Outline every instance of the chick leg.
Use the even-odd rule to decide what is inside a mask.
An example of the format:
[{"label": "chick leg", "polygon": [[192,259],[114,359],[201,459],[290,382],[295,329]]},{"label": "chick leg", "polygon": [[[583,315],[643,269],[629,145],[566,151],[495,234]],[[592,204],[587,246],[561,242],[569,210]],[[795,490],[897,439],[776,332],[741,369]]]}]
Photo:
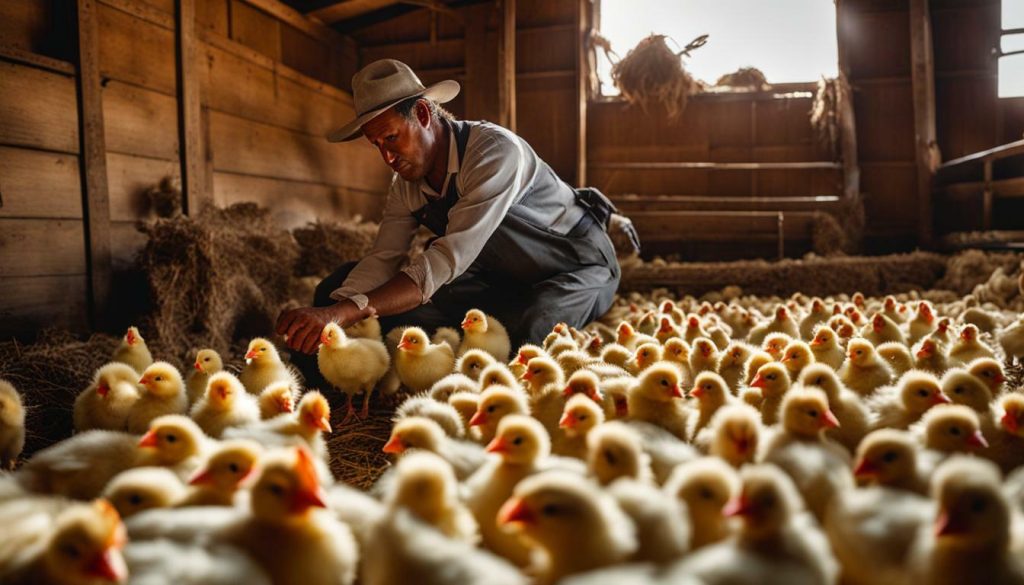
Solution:
[{"label": "chick leg", "polygon": [[354,415],[353,396],[351,393],[346,392],[347,399],[346,414],[341,423],[343,425],[347,423]]},{"label": "chick leg", "polygon": [[363,404],[361,410],[361,418],[365,419],[368,417],[368,413],[369,403],[371,391],[369,390],[365,390],[364,395],[364,399]]}]

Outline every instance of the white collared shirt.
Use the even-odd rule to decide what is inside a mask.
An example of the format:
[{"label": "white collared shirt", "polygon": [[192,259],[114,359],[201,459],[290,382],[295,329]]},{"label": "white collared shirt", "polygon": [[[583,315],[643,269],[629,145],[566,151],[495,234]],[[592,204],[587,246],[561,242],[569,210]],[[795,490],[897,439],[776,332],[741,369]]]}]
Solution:
[{"label": "white collared shirt", "polygon": [[[329,295],[336,300],[351,299],[361,310],[369,303],[365,294],[384,284],[396,274],[406,256],[419,225],[413,214],[431,199],[444,195],[453,176],[460,197],[449,213],[446,233],[433,241],[424,253],[402,270],[420,288],[423,304],[429,300],[437,289],[458,277],[472,264],[509,209],[526,195],[539,173],[551,171],[523,139],[502,127],[484,122],[465,122],[471,126],[463,160],[459,160],[455,135],[449,130],[449,152],[447,173],[440,194],[431,188],[425,180],[414,182],[404,181],[395,173],[387,198],[378,234],[370,254],[361,260],[341,286]],[[575,204],[572,189],[567,186],[557,197],[531,203],[534,212],[554,231],[566,234],[583,216],[583,209]]]}]

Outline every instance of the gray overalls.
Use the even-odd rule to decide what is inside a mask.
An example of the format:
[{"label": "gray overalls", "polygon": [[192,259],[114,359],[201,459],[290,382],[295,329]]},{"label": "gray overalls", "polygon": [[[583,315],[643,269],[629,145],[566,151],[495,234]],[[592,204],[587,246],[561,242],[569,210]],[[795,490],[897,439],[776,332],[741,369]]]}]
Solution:
[{"label": "gray overalls", "polygon": [[[421,326],[430,334],[440,326],[458,327],[468,309],[479,308],[501,320],[509,331],[514,348],[523,343],[539,343],[560,320],[578,328],[594,320],[609,309],[619,282],[620,270],[612,244],[605,230],[611,205],[603,195],[591,190],[576,191],[576,202],[589,210],[567,234],[560,234],[550,229],[531,202],[552,194],[548,190],[572,188],[558,178],[545,162],[544,168],[519,201],[510,207],[504,219],[490,237],[475,260],[465,272],[436,291],[430,302],[405,313],[379,319],[385,333],[398,326]],[[439,237],[445,235],[449,212],[461,196],[452,177],[444,196],[431,201],[413,213],[418,222]],[[316,289],[314,306],[326,306],[336,302],[328,295],[340,286],[354,266],[355,262],[344,265],[321,282]],[[450,121],[456,142],[459,159],[463,159],[470,132],[470,125],[460,121]]]}]

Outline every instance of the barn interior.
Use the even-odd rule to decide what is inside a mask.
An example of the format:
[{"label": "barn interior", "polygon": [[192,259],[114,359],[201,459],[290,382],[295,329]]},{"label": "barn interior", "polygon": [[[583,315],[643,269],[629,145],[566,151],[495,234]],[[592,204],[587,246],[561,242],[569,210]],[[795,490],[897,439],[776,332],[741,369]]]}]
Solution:
[{"label": "barn interior", "polygon": [[[0,538],[0,582],[497,583],[748,582],[769,574],[786,583],[938,582],[940,565],[963,582],[1024,583],[1024,334],[1024,4],[1016,0],[431,0],[16,0],[0,2],[0,434],[5,473],[0,479],[0,518],[22,527]],[[487,358],[469,372],[470,331],[425,332],[454,357],[429,385],[417,389],[398,368],[400,332],[346,328],[349,338],[382,342],[391,365],[374,380],[367,416],[347,416],[346,392],[289,367],[290,351],[275,327],[282,312],[310,305],[320,279],[371,252],[394,174],[367,140],[332,143],[325,136],[357,116],[352,76],[382,58],[407,63],[426,86],[455,79],[462,91],[443,107],[459,120],[488,121],[521,136],[565,184],[600,189],[640,235],[640,253],[610,227],[622,274],[613,306],[592,324],[556,326],[549,338]],[[78,399],[104,386],[99,370],[140,342],[149,361],[134,367],[142,380],[155,359],[184,382],[202,373],[198,398],[211,391],[197,352],[212,349],[251,395],[245,376],[261,339],[290,371],[287,406],[236,426],[262,446],[218,514],[185,516],[193,475],[230,444],[209,430],[187,465],[144,463],[134,451],[146,428],[82,422]],[[515,412],[543,422],[543,453],[496,504],[479,512],[480,487],[511,458],[492,441],[502,425],[475,424],[489,384],[507,388]],[[257,511],[257,487],[271,480],[276,465],[327,500],[302,506],[287,521],[317,531],[316,544],[301,548]],[[766,547],[737,545],[757,521],[750,502],[758,488],[788,502],[803,553],[781,558]],[[597,435],[616,418],[638,423],[625,433],[649,463],[617,483],[601,475]],[[112,549],[118,562],[48,557],[74,525],[129,528]],[[615,392],[630,405],[659,371],[683,389],[664,407],[687,422],[616,412]],[[726,428],[725,406],[748,407],[761,440],[737,460],[713,450],[713,433]],[[595,525],[559,534],[526,505],[546,489],[569,506],[585,504]],[[566,431],[574,378],[593,376],[601,425]],[[914,481],[892,479],[871,466],[871,447],[887,440],[919,459]],[[395,449],[400,420],[438,420],[443,444]],[[831,413],[838,426],[803,436],[786,421],[807,402]],[[829,363],[819,344],[838,346],[832,389],[800,377],[811,365],[786,358],[792,349],[812,363]],[[154,499],[145,513],[117,500],[111,483],[71,475],[116,467],[133,498]],[[905,420],[892,413],[906,388],[934,388],[935,405]],[[682,492],[707,476],[725,492],[710,517]],[[992,516],[952,526],[964,489],[992,502]],[[292,450],[276,450],[284,423],[299,427],[311,407],[321,425]],[[929,439],[948,418],[985,445],[935,446]],[[887,542],[871,532],[867,508],[889,499],[878,513],[897,535]],[[876,384],[854,363],[853,348],[870,354],[887,376]],[[980,548],[943,548],[948,533],[969,541],[974,532],[1000,535]],[[559,390],[522,378],[536,358]],[[813,75],[768,64],[813,60],[828,62]],[[707,405],[697,388],[718,383],[726,390],[720,402]],[[433,243],[423,229],[409,252],[411,262]],[[776,396],[767,377],[774,366],[788,381]],[[585,483],[535,473],[550,466]],[[634,19],[643,31],[637,39],[620,34]],[[244,542],[224,525],[262,536]],[[893,520],[890,510],[901,505],[914,512]],[[729,69],[707,73],[721,54]],[[131,380],[132,397],[152,391]],[[478,371],[495,362],[490,383]],[[553,426],[540,413],[558,407]],[[197,412],[188,399],[178,414]]]}]

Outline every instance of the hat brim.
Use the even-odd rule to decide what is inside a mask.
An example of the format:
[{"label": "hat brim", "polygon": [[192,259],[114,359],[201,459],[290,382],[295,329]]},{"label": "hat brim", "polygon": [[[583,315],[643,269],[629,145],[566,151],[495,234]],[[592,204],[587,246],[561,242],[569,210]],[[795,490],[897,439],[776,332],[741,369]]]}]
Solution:
[{"label": "hat brim", "polygon": [[452,80],[445,80],[427,87],[422,91],[402,98],[360,115],[339,129],[328,134],[326,139],[330,142],[342,142],[349,141],[362,136],[362,126],[382,113],[407,99],[415,97],[422,97],[430,99],[437,103],[447,103],[457,96],[461,88],[459,82]]}]

